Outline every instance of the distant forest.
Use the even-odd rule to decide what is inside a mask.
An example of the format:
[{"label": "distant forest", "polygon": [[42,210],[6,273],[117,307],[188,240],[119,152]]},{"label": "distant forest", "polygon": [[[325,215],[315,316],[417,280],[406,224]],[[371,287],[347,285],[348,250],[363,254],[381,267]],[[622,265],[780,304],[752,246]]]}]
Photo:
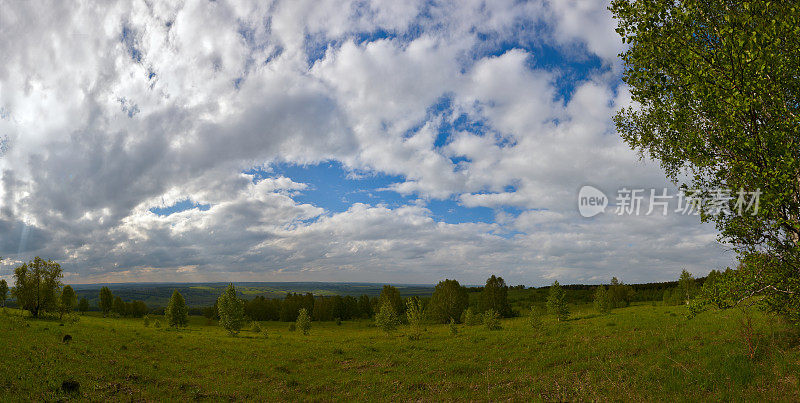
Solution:
[{"label": "distant forest", "polygon": [[[245,301],[246,315],[255,320],[271,320],[294,321],[300,308],[307,308],[315,320],[333,320],[337,318],[344,320],[371,317],[376,309],[383,284],[373,283],[272,282],[235,283],[238,296]],[[78,299],[87,298],[90,312],[99,310],[99,291],[102,286],[108,286],[115,296],[125,301],[143,301],[150,313],[162,314],[173,291],[177,289],[186,300],[191,315],[207,315],[228,283],[154,283],[150,284],[120,284],[74,285]],[[508,301],[513,315],[517,315],[533,306],[544,306],[550,286],[530,287],[519,285],[508,287]],[[630,296],[630,302],[663,301],[670,291],[676,289],[678,281],[627,285],[634,291]],[[566,292],[567,300],[572,304],[592,303],[597,285],[572,284],[562,286]],[[418,296],[426,303],[435,288],[429,285],[394,285],[402,297]],[[467,287],[470,306],[477,306],[479,296],[484,287]],[[704,277],[696,280],[699,287],[705,281]],[[14,301],[9,301],[7,305],[14,308]]]}]

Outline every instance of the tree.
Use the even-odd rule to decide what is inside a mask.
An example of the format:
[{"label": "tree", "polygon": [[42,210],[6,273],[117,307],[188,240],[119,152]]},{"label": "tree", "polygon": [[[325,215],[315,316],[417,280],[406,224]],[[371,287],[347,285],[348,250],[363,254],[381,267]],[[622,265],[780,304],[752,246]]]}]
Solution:
[{"label": "tree", "polygon": [[235,336],[241,329],[245,323],[244,310],[244,303],[238,298],[234,286],[231,282],[222,295],[217,299],[217,308],[219,316],[219,324],[228,331],[230,335]]},{"label": "tree", "polygon": [[612,308],[619,308],[629,306],[634,294],[634,292],[631,286],[627,285],[620,281],[615,277],[613,277],[609,286],[608,293],[608,297],[610,301],[609,309]]},{"label": "tree", "polygon": [[51,260],[46,261],[36,256],[34,260],[20,266],[15,269],[15,286],[12,291],[21,309],[25,309],[31,312],[33,317],[39,317],[42,312],[48,312],[56,310],[58,306],[57,292],[61,285],[62,270],[59,264]]},{"label": "tree", "polygon": [[379,299],[379,306],[383,306],[383,304],[388,302],[392,307],[396,315],[400,315],[405,311],[405,306],[399,292],[397,288],[390,285],[384,285],[380,294]]},{"label": "tree", "polygon": [[741,263],[738,269],[723,277],[703,300],[727,308],[749,300],[800,324],[800,160],[798,153],[800,139],[800,83],[796,75],[800,68],[800,14],[796,2],[772,1],[715,1],[695,2],[614,0],[610,8],[618,23],[617,31],[628,46],[622,56],[625,68],[623,79],[628,85],[636,105],[620,111],[615,118],[617,129],[624,140],[642,155],[659,161],[670,179],[697,199],[716,201],[700,204],[700,220],[714,222],[719,230],[720,240],[736,251]]},{"label": "tree", "polygon": [[691,273],[684,269],[681,274],[679,278],[678,284],[678,288],[680,291],[681,299],[684,304],[689,304],[690,300],[696,295],[697,291],[697,285],[695,280]]},{"label": "tree", "polygon": [[2,307],[5,308],[5,304],[8,294],[9,288],[7,283],[5,279],[1,279],[3,280],[0,280],[0,300],[2,303]]},{"label": "tree", "polygon": [[549,313],[555,315],[558,321],[563,321],[567,319],[569,315],[569,310],[566,301],[566,294],[564,290],[560,285],[558,281],[556,281],[550,286],[549,295],[547,301],[547,308]]},{"label": "tree", "polygon": [[358,299],[358,310],[361,318],[371,318],[374,314],[371,301],[369,296],[365,295],[361,295]]},{"label": "tree", "polygon": [[502,277],[497,277],[493,274],[487,281],[480,295],[479,302],[479,309],[481,312],[485,312],[491,309],[493,310],[503,317],[507,317],[511,316],[511,311],[510,306],[507,300],[507,295],[508,287]]},{"label": "tree", "polygon": [[175,289],[170,299],[165,312],[165,320],[168,326],[173,327],[184,327],[188,325],[188,310],[186,306],[185,301],[181,294]]},{"label": "tree", "polygon": [[62,289],[59,304],[59,310],[60,318],[62,318],[65,313],[73,312],[74,308],[76,299],[76,295],[73,289],[70,285],[67,285]]},{"label": "tree", "polygon": [[101,288],[99,296],[99,307],[102,313],[105,318],[111,310],[113,305],[114,297],[112,293],[109,288],[105,286]]},{"label": "tree", "polygon": [[148,309],[145,302],[137,300],[129,304],[128,314],[136,318],[140,318],[146,315],[148,311]]},{"label": "tree", "polygon": [[611,305],[610,294],[607,289],[605,285],[599,285],[596,289],[594,295],[594,305],[597,310],[602,313],[607,313],[611,309]]},{"label": "tree", "polygon": [[682,297],[682,293],[678,287],[673,288],[664,290],[663,301],[665,305],[678,306],[686,303],[686,300]]},{"label": "tree", "polygon": [[218,308],[218,301],[215,301],[214,305],[212,306],[207,307],[203,308],[203,315],[209,322],[213,320],[217,320],[219,319]]},{"label": "tree", "polygon": [[412,331],[409,336],[412,340],[418,340],[421,336],[424,316],[424,312],[421,301],[416,297],[412,297],[407,300],[406,314],[408,322]]},{"label": "tree", "polygon": [[297,320],[296,321],[296,327],[302,331],[303,335],[308,335],[310,331],[311,327],[311,319],[306,308],[301,308],[299,311]]},{"label": "tree", "polygon": [[85,314],[89,309],[89,302],[87,298],[83,297],[79,300],[78,306],[78,310],[81,314]]},{"label": "tree", "polygon": [[428,310],[431,318],[440,323],[448,323],[452,320],[460,320],[462,314],[469,304],[469,296],[466,288],[462,286],[455,280],[447,279],[438,283],[435,288],[432,295],[428,306]]},{"label": "tree", "polygon": [[384,300],[384,302],[382,303],[378,312],[375,316],[375,321],[376,325],[382,329],[388,334],[397,328],[399,321],[397,314],[392,305],[388,300]]},{"label": "tree", "polygon": [[118,296],[114,298],[112,306],[112,312],[120,316],[124,316],[126,313],[126,309],[125,304],[121,297]]}]

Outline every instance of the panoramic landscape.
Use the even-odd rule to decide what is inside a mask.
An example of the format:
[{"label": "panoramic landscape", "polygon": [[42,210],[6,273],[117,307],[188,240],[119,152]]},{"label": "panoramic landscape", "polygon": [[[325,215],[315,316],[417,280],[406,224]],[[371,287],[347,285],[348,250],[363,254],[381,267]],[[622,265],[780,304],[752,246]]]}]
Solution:
[{"label": "panoramic landscape", "polygon": [[0,401],[800,401],[800,78],[800,7],[793,2],[619,0],[607,1],[250,1],[0,2],[0,318]]}]

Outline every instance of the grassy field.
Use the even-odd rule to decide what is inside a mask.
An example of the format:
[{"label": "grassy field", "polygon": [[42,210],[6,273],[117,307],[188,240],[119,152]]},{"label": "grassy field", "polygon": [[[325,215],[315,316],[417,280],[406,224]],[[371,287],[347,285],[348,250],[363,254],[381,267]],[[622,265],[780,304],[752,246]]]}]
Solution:
[{"label": "grassy field", "polygon": [[[559,323],[546,316],[540,330],[530,329],[526,318],[503,319],[501,331],[459,325],[457,335],[451,335],[448,325],[429,325],[421,340],[408,340],[403,327],[390,336],[365,321],[314,324],[310,335],[288,331],[288,323],[273,322],[261,323],[268,336],[244,330],[238,337],[229,337],[222,329],[195,316],[187,330],[145,328],[141,319],[106,319],[86,315],[77,323],[23,319],[15,309],[0,315],[0,394],[3,400],[216,400],[605,400],[800,400],[800,348],[796,333],[789,332],[776,319],[756,313],[752,316],[761,340],[754,360],[749,358],[738,327],[740,311],[711,312],[691,320],[685,319],[683,307],[641,305],[615,310],[609,315],[596,315],[588,307],[576,308],[570,321]],[[81,389],[75,394],[60,390],[64,380],[78,380]],[[61,342],[66,333],[72,336],[72,342]]]}]

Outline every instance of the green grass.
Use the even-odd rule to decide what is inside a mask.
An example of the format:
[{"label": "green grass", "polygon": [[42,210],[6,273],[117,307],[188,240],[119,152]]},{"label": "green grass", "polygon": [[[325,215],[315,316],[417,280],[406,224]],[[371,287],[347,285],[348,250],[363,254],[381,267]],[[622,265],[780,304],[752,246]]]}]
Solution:
[{"label": "green grass", "polygon": [[[404,336],[404,327],[389,337],[366,321],[345,322],[341,325],[314,322],[310,336],[288,331],[288,322],[262,322],[268,337],[245,330],[234,338],[215,325],[205,325],[205,318],[194,317],[186,330],[145,329],[142,320],[82,317],[79,323],[61,325],[58,321],[22,319],[16,309],[0,316],[0,362],[0,395],[18,400],[84,399],[89,400],[365,400],[680,400],[800,400],[800,351],[796,334],[790,333],[772,317],[754,314],[762,341],[755,359],[750,360],[738,331],[738,311],[711,312],[686,321],[683,307],[639,305],[599,316],[587,307],[576,310],[569,322],[557,323],[547,316],[540,330],[529,329],[526,318],[502,320],[503,330],[492,332],[481,327],[459,326],[459,335],[452,336],[447,325],[429,325],[421,340],[412,341]],[[80,395],[61,392],[62,380],[73,379],[80,383]],[[61,343],[64,333],[74,337],[71,343]]]}]

